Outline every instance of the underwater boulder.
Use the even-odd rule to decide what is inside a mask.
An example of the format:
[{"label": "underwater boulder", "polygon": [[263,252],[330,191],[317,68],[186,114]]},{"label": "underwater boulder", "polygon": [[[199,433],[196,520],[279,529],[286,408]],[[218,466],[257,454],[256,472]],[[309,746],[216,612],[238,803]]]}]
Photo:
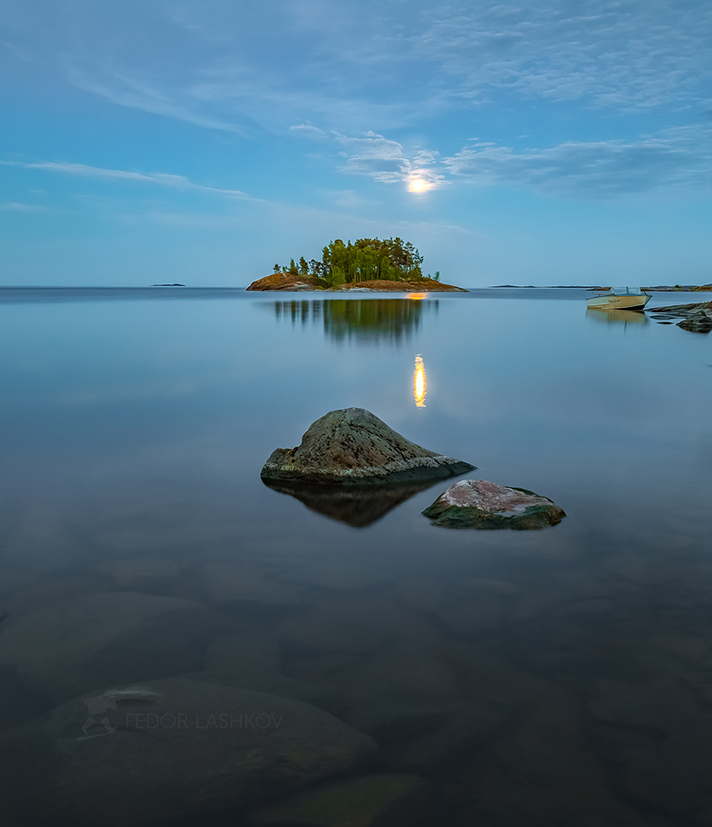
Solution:
[{"label": "underwater boulder", "polygon": [[261,807],[251,813],[248,819],[250,827],[353,827],[426,827],[436,823],[432,809],[428,785],[421,777],[391,773],[360,777],[334,783],[303,792],[277,803]]},{"label": "underwater boulder", "polygon": [[198,823],[215,813],[234,812],[291,793],[329,777],[341,775],[370,760],[377,751],[376,742],[327,713],[307,703],[262,692],[179,678],[171,678],[79,696],[15,731],[0,744],[0,769],[11,790],[18,827],[46,824],[70,824],[74,827],[122,827],[128,824],[145,827],[191,817]]}]

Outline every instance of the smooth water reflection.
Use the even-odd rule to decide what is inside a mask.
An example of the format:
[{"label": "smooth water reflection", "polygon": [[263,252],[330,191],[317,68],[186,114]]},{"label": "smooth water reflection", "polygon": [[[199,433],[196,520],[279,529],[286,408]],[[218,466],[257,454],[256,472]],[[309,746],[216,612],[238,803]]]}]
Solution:
[{"label": "smooth water reflection", "polygon": [[640,311],[636,311],[615,309],[609,310],[593,308],[587,308],[586,312],[586,316],[593,321],[611,324],[621,324],[643,325],[648,324],[648,319],[644,312]]},{"label": "smooth water reflection", "polygon": [[353,341],[357,343],[380,344],[388,343],[399,344],[410,340],[420,327],[424,316],[438,314],[438,300],[433,298],[423,303],[421,294],[413,294],[412,298],[297,300],[274,302],[275,317],[279,320],[288,319],[293,324],[322,326],[326,334],[335,341]]},{"label": "smooth water reflection", "polygon": [[[0,823],[23,827],[135,823],[149,827],[210,823],[211,813],[230,809],[225,824],[237,827],[255,802],[242,789],[274,801],[287,792],[278,767],[298,773],[308,788],[320,778],[312,757],[334,747],[318,708],[377,740],[380,753],[345,774],[397,772],[431,779],[436,811],[429,823],[501,827],[707,825],[712,807],[712,606],[711,518],[712,376],[709,340],[670,326],[589,323],[583,294],[488,293],[489,298],[285,300],[236,293],[188,301],[105,301],[96,296],[0,303],[0,451],[0,730],[14,738],[0,745]],[[473,476],[531,489],[554,499],[569,515],[557,528],[536,532],[470,532],[435,529],[420,513],[449,483],[372,500],[337,491],[273,490],[260,482],[259,469],[275,447],[297,445],[308,426],[326,411],[352,405],[367,407],[410,440],[480,466]],[[89,713],[81,699],[107,690],[156,685],[168,697],[181,697],[178,712],[202,715],[246,710],[246,688],[269,693],[261,712],[285,716],[285,729],[264,739],[217,733],[138,731],[127,723],[82,754],[78,740]],[[219,780],[250,775],[236,755],[273,769],[223,791]],[[427,407],[417,407],[414,362],[419,354],[427,368]],[[79,698],[60,726],[36,716]],[[347,762],[354,743],[342,732],[335,755]],[[307,705],[287,708],[285,697]]]},{"label": "smooth water reflection", "polygon": [[281,481],[263,480],[263,483],[273,490],[290,495],[301,502],[311,510],[354,527],[362,528],[370,525],[381,519],[389,512],[415,495],[438,484],[442,487],[442,481],[381,486],[335,486],[300,484]]}]

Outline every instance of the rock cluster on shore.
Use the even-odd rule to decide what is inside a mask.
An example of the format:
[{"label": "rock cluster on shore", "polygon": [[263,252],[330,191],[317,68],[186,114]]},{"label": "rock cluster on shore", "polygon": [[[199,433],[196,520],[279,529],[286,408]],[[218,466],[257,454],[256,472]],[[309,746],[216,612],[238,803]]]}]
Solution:
[{"label": "rock cluster on shore", "polygon": [[679,318],[683,319],[676,325],[682,329],[699,333],[708,333],[712,331],[712,301],[707,303],[696,303],[655,308],[651,308],[654,319],[664,322]]}]

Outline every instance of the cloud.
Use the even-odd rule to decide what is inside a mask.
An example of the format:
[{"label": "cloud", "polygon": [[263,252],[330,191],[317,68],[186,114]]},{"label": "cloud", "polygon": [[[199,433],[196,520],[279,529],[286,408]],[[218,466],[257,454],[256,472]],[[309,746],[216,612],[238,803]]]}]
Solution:
[{"label": "cloud", "polygon": [[488,185],[501,184],[571,196],[602,199],[652,192],[664,188],[667,192],[688,193],[710,190],[710,170],[709,131],[699,127],[679,127],[627,141],[565,142],[555,147],[517,152],[509,147],[487,142],[474,142],[443,162],[453,177],[473,184]]},{"label": "cloud", "polygon": [[339,155],[346,161],[340,169],[343,173],[367,176],[378,182],[390,184],[406,182],[415,178],[420,178],[427,182],[431,189],[446,184],[445,176],[436,169],[434,163],[438,153],[434,151],[415,149],[409,158],[402,144],[369,130],[362,138],[333,133],[334,139],[343,148]]},{"label": "cloud", "polygon": [[202,127],[252,137],[264,130],[281,133],[293,122],[307,128],[313,122],[354,135],[368,126],[381,132],[427,122],[448,112],[470,112],[473,105],[495,104],[511,110],[523,99],[552,103],[577,103],[611,111],[648,112],[657,109],[709,108],[712,65],[707,33],[712,25],[712,6],[705,0],[572,0],[547,3],[524,0],[462,4],[415,0],[364,0],[360,3],[334,3],[327,0],[268,0],[248,6],[214,0],[183,0],[174,6],[127,0],[119,4],[76,0],[69,7],[43,0],[6,0],[11,47],[22,61],[31,61],[38,71],[63,75],[73,86],[116,104]]},{"label": "cloud", "polygon": [[4,203],[0,203],[0,210],[23,212],[34,212],[43,211],[45,207],[17,202],[6,202]]},{"label": "cloud", "polygon": [[486,103],[496,92],[509,91],[520,96],[555,101],[585,101],[596,107],[632,111],[646,111],[665,104],[679,109],[710,99],[709,89],[712,78],[712,57],[708,33],[712,27],[712,6],[703,0],[688,0],[683,3],[670,0],[600,0],[596,2],[536,3],[531,0],[521,0],[466,7],[443,5],[424,9],[420,16],[422,30],[409,41],[414,54],[440,63],[442,70],[460,85],[460,95]]},{"label": "cloud", "polygon": [[299,124],[288,127],[290,132],[299,136],[315,140],[325,140],[329,137],[327,133],[315,126],[307,124]]},{"label": "cloud", "polygon": [[11,166],[18,166],[26,169],[43,170],[83,177],[151,183],[179,189],[199,191],[234,198],[250,198],[246,194],[240,191],[207,186],[195,183],[183,176],[165,173],[147,173],[110,169],[69,162],[50,162],[46,161],[36,162],[0,161],[0,165]]},{"label": "cloud", "polygon": [[401,143],[387,138],[373,131],[368,131],[362,136],[348,136],[335,131],[327,132],[313,125],[301,124],[290,127],[290,132],[295,135],[321,141],[331,141],[342,147],[339,156],[343,160],[339,170],[346,174],[366,176],[378,182],[389,184],[406,182],[415,178],[420,178],[426,181],[431,189],[446,184],[444,175],[435,169],[438,152],[414,148],[409,158]]},{"label": "cloud", "polygon": [[195,99],[179,100],[186,97],[179,90],[166,88],[162,89],[147,80],[134,77],[127,71],[120,72],[108,70],[97,65],[92,70],[82,69],[68,60],[63,60],[64,66],[69,81],[79,89],[98,95],[117,105],[135,109],[189,123],[206,128],[230,132],[244,136],[250,132],[243,125],[221,118],[200,113]]},{"label": "cloud", "polygon": [[328,137],[340,147],[340,170],[343,174],[364,176],[383,184],[406,183],[418,177],[426,181],[430,190],[458,182],[486,186],[500,185],[586,199],[612,199],[660,190],[675,194],[690,194],[710,189],[710,131],[701,124],[668,129],[631,139],[614,139],[599,141],[568,141],[556,146],[518,150],[511,147],[476,139],[454,155],[440,159],[437,151],[415,147],[409,151],[399,142],[372,131],[360,136],[349,136],[312,127],[322,140]]}]

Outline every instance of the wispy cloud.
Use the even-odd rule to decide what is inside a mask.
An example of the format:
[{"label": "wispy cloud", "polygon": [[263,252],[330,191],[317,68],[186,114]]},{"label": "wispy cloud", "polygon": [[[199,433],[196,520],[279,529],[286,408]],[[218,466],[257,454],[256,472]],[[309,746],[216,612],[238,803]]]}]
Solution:
[{"label": "wispy cloud", "polygon": [[509,147],[487,142],[474,142],[443,162],[453,177],[469,183],[483,185],[505,184],[513,187],[539,190],[557,194],[587,198],[617,198],[664,189],[668,192],[686,193],[708,191],[711,184],[709,131],[699,127],[679,127],[629,141],[617,140],[589,142],[566,142],[551,148],[525,150],[518,152]]},{"label": "wispy cloud", "polygon": [[85,63],[81,66],[66,57],[62,61],[68,79],[75,87],[107,99],[114,104],[189,123],[206,128],[229,132],[245,136],[250,132],[243,124],[226,118],[204,113],[197,95],[193,95],[173,86],[162,87],[150,78],[143,78],[130,70],[116,71],[97,62],[93,65]]},{"label": "wispy cloud", "polygon": [[322,141],[329,139],[329,134],[323,130],[315,126],[308,124],[297,124],[289,127],[289,132],[300,137],[308,138],[313,140]]},{"label": "wispy cloud", "polygon": [[45,161],[35,162],[24,162],[12,160],[0,160],[0,164],[6,166],[18,166],[26,169],[47,171],[82,177],[150,183],[185,190],[192,190],[234,198],[250,198],[241,191],[208,186],[196,183],[183,176],[166,173],[145,173],[104,168],[69,162],[60,161],[56,162]]},{"label": "wispy cloud", "polygon": [[320,141],[330,141],[343,148],[338,153],[340,160],[339,170],[346,174],[366,176],[377,182],[389,184],[402,183],[418,178],[427,182],[430,189],[446,184],[445,177],[436,167],[438,151],[415,148],[411,152],[407,152],[402,144],[370,130],[361,136],[348,136],[335,131],[327,132],[312,125],[301,124],[289,128],[291,133],[298,136]]},{"label": "wispy cloud", "polygon": [[0,210],[14,211],[19,212],[34,212],[43,211],[45,208],[41,206],[18,202],[5,202],[0,204]]},{"label": "wispy cloud", "polygon": [[338,153],[340,171],[346,174],[366,176],[379,183],[398,184],[421,178],[434,188],[458,182],[483,186],[502,185],[588,199],[612,199],[661,190],[678,194],[708,191],[711,184],[710,130],[700,125],[668,129],[631,139],[615,139],[600,141],[568,141],[552,147],[519,149],[476,139],[454,155],[440,159],[438,151],[415,148],[408,153],[401,143],[374,132],[355,137],[334,132],[328,133],[315,127],[294,130],[296,134],[310,136],[317,133],[320,140],[329,139],[342,148]]},{"label": "wispy cloud", "polygon": [[683,3],[666,0],[606,0],[595,2],[541,4],[528,0],[463,7],[440,5],[421,10],[422,30],[409,39],[414,54],[440,63],[444,71],[456,80],[464,97],[484,102],[503,89],[527,97],[558,101],[587,101],[600,108],[646,111],[666,104],[678,109],[709,100],[712,75],[712,51],[709,47],[709,32],[712,28],[712,6],[703,0],[689,0]]},{"label": "wispy cloud", "polygon": [[356,5],[325,0],[267,0],[251,6],[211,0],[182,0],[173,7],[130,0],[118,5],[75,0],[68,11],[60,4],[6,0],[15,23],[7,42],[20,58],[64,75],[73,86],[116,104],[203,127],[247,136],[284,130],[289,123],[319,123],[342,132],[358,133],[366,124],[379,131],[431,122],[434,116],[491,103],[513,107],[523,98],[546,102],[576,102],[603,109],[629,112],[708,107],[712,82],[712,54],[707,37],[712,25],[712,6],[705,0],[580,0],[576,2],[538,3],[533,0],[495,0],[464,5],[424,0],[364,0]]}]

